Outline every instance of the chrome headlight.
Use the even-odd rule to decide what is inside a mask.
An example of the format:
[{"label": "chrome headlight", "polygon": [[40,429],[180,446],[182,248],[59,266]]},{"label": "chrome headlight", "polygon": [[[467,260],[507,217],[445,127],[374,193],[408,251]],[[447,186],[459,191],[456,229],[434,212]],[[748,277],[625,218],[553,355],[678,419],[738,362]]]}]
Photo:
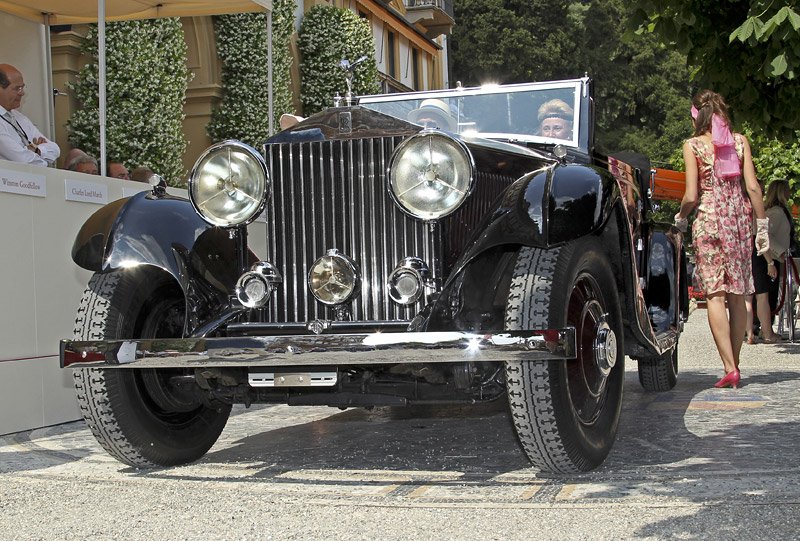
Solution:
[{"label": "chrome headlight", "polygon": [[331,249],[323,256],[316,260],[309,271],[308,282],[309,288],[316,299],[325,304],[331,305],[340,304],[348,300],[356,293],[360,278],[354,262],[349,258],[335,249]]},{"label": "chrome headlight", "polygon": [[211,146],[199,158],[192,169],[189,181],[189,193],[192,204],[201,217],[212,225],[224,227],[232,227],[248,223],[254,220],[263,210],[269,195],[270,183],[266,163],[258,151],[243,143],[235,141],[225,141]]},{"label": "chrome headlight", "polygon": [[467,147],[457,140],[437,130],[426,130],[409,138],[399,145],[392,156],[389,171],[390,188],[394,199],[402,209],[413,216],[425,220],[435,220],[454,212],[469,195],[473,187],[474,167],[472,156]]}]

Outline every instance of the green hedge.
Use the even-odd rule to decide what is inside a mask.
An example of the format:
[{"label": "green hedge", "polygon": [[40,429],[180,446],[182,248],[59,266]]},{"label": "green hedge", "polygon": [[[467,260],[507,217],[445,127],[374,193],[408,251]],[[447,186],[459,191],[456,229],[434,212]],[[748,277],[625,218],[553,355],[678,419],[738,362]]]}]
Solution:
[{"label": "green hedge", "polygon": [[[177,17],[109,23],[106,27],[107,103],[106,123],[107,159],[124,162],[128,167],[147,166],[163,176],[170,185],[180,185],[185,175],[182,158],[187,145],[182,126],[184,100],[190,74],[186,66],[186,46],[180,21]],[[97,27],[92,25],[82,44],[82,51],[94,60],[82,68],[71,90],[83,107],[74,111],[67,124],[70,144],[99,158]]]},{"label": "green hedge", "polygon": [[[240,140],[258,148],[269,135],[267,20],[266,13],[226,15],[214,17],[217,51],[222,63],[222,77],[223,97],[218,107],[214,109],[207,131],[213,141],[232,139]],[[274,129],[278,130],[278,120],[281,114],[293,111],[292,104],[290,70],[292,59],[290,48],[290,40],[294,27],[294,2],[290,0],[274,0],[273,7],[272,37],[273,43],[273,99]]]},{"label": "green hedge", "polygon": [[301,98],[306,116],[310,115],[331,105],[333,96],[337,94],[344,95],[347,87],[343,70],[337,66],[342,59],[353,61],[366,54],[367,60],[355,68],[353,83],[353,94],[360,95],[376,93],[379,88],[378,70],[375,61],[375,46],[369,22],[350,10],[320,5],[311,8],[305,15],[299,32],[298,45],[301,56],[300,70],[301,78]]}]

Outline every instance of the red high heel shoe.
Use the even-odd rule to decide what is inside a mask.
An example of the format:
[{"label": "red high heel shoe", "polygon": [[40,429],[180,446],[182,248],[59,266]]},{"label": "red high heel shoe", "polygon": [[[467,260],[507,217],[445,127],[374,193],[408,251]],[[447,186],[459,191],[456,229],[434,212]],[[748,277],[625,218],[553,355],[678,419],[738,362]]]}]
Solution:
[{"label": "red high heel shoe", "polygon": [[740,373],[738,369],[736,369],[733,371],[728,373],[722,378],[713,386],[716,388],[720,388],[731,387],[735,390],[738,386],[740,381]]}]

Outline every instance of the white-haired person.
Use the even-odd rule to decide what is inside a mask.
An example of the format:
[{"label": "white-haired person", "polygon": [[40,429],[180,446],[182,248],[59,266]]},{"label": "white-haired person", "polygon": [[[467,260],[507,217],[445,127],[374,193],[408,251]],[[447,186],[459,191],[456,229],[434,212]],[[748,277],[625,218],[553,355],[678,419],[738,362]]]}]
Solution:
[{"label": "white-haired person", "polygon": [[449,106],[441,99],[430,98],[422,101],[417,109],[412,110],[408,115],[408,120],[426,127],[430,127],[452,132],[457,132],[457,121],[450,112]]}]

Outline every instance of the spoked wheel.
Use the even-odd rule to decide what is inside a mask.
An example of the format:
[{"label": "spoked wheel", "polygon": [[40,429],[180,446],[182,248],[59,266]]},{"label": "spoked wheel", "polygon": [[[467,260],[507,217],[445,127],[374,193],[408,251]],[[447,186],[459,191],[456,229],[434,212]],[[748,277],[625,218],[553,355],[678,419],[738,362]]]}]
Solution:
[{"label": "spoked wheel", "polygon": [[541,470],[560,473],[572,473],[593,469],[604,461],[615,439],[621,407],[624,375],[621,314],[616,283],[607,258],[594,242],[584,241],[549,250],[522,248],[517,259],[506,308],[506,328],[510,330],[575,326],[578,359],[565,361],[518,361],[506,363],[506,376],[511,413],[520,443],[531,462]]},{"label": "spoked wheel", "polygon": [[[231,405],[216,404],[212,407],[200,399],[193,383],[186,383],[185,373],[179,370],[118,369],[76,369],[73,373],[79,407],[87,424],[100,444],[113,456],[124,463],[137,467],[169,466],[191,462],[203,456],[218,438],[228,419]],[[135,278],[133,274],[120,272],[93,276],[81,300],[75,325],[75,339],[94,340],[121,338],[173,338],[182,336],[184,316],[183,300],[162,282]]]}]

